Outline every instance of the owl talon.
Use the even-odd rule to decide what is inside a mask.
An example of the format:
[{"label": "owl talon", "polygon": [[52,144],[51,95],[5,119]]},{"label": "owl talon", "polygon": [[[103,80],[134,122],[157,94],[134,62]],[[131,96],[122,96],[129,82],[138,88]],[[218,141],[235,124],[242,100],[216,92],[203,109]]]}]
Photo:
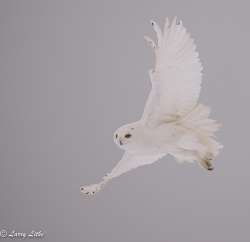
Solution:
[{"label": "owl talon", "polygon": [[211,153],[209,153],[200,161],[200,165],[207,170],[210,171],[214,170],[214,168],[212,164],[212,159],[213,161],[214,157]]}]

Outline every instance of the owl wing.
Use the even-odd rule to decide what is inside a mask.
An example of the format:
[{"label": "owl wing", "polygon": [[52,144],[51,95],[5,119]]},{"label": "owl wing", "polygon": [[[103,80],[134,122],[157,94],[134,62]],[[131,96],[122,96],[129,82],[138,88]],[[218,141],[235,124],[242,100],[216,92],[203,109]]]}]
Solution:
[{"label": "owl wing", "polygon": [[104,176],[102,181],[98,183],[94,184],[81,186],[80,191],[84,194],[90,196],[94,195],[95,194],[100,191],[103,186],[108,182],[114,178],[119,176],[131,170],[136,169],[136,168],[144,165],[148,165],[153,163],[164,156],[165,154],[154,155],[148,156],[150,155],[144,155],[132,154],[128,152],[125,152],[122,158],[117,164],[111,171],[111,172]]},{"label": "owl wing", "polygon": [[131,170],[138,168],[138,167],[151,164],[155,162],[164,156],[165,156],[165,154],[151,155],[142,155],[134,154],[127,152],[125,152],[122,158],[112,170],[111,172],[107,174],[107,176],[103,179],[108,180],[109,180],[119,176]]},{"label": "owl wing", "polygon": [[167,18],[163,31],[160,28],[153,20],[151,23],[157,35],[157,45],[148,36],[144,38],[150,43],[154,50],[156,60],[154,70],[150,71],[150,75],[152,86],[152,88],[145,106],[142,119],[148,126],[154,126],[167,121],[173,121],[182,116],[190,112],[196,105],[200,94],[202,75],[202,65],[199,58],[194,41],[186,30],[181,21],[177,21],[175,17],[170,25]]}]

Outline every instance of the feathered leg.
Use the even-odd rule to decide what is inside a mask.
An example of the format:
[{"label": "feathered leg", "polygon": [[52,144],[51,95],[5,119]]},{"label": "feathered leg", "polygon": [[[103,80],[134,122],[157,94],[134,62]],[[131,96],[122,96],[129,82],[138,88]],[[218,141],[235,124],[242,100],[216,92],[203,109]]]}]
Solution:
[{"label": "feathered leg", "polygon": [[213,161],[214,157],[211,153],[207,153],[205,157],[199,160],[201,161],[199,162],[202,167],[209,171],[215,170],[214,169],[214,168],[212,164],[212,159]]}]

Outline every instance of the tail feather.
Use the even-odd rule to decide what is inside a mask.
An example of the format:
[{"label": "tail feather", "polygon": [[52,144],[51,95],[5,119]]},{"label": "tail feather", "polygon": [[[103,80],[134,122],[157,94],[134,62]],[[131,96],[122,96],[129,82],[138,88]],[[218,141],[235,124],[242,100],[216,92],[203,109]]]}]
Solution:
[{"label": "tail feather", "polygon": [[215,140],[215,133],[221,126],[222,125],[215,120],[209,118],[210,112],[210,108],[204,105],[200,104],[194,108],[192,112],[185,116],[181,121],[184,126],[195,130],[197,131],[203,142],[208,147],[210,152],[215,156],[217,156],[219,152],[219,149],[223,148],[223,147],[219,142]]},{"label": "tail feather", "polygon": [[207,135],[208,137],[214,136],[214,134],[221,126],[221,124],[215,120],[209,118],[210,112],[211,112],[210,108],[202,104],[199,104],[186,116],[182,119],[182,123],[186,124],[185,125],[185,126],[196,129],[197,131]]}]

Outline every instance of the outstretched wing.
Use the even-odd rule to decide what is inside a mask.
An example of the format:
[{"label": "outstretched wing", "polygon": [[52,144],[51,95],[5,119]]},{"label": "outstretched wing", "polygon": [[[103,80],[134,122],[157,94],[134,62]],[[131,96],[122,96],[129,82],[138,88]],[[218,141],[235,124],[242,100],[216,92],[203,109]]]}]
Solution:
[{"label": "outstretched wing", "polygon": [[195,106],[199,97],[201,87],[202,71],[202,65],[199,58],[194,41],[186,30],[181,21],[177,21],[175,17],[170,25],[167,18],[165,25],[163,32],[157,24],[152,21],[151,23],[157,35],[157,41],[156,45],[149,37],[144,37],[154,49],[156,60],[155,69],[150,71],[150,76],[152,85],[152,89],[148,98],[143,114],[142,119],[147,125],[152,126],[158,125],[162,122],[174,121],[175,120],[191,111]]},{"label": "outstretched wing", "polygon": [[112,170],[112,171],[105,176],[104,176],[102,181],[98,183],[85,186],[81,186],[80,191],[84,194],[89,195],[93,195],[100,191],[103,186],[108,182],[114,178],[119,176],[129,171],[141,166],[151,164],[153,163],[164,156],[165,154],[151,156],[141,155],[137,155],[126,152],[125,152],[122,158]]},{"label": "outstretched wing", "polygon": [[125,152],[122,158],[112,170],[111,172],[107,174],[107,176],[103,179],[108,180],[109,180],[119,176],[127,172],[136,168],[144,165],[148,165],[153,163],[164,156],[166,154],[150,155],[137,155],[126,152]]}]

